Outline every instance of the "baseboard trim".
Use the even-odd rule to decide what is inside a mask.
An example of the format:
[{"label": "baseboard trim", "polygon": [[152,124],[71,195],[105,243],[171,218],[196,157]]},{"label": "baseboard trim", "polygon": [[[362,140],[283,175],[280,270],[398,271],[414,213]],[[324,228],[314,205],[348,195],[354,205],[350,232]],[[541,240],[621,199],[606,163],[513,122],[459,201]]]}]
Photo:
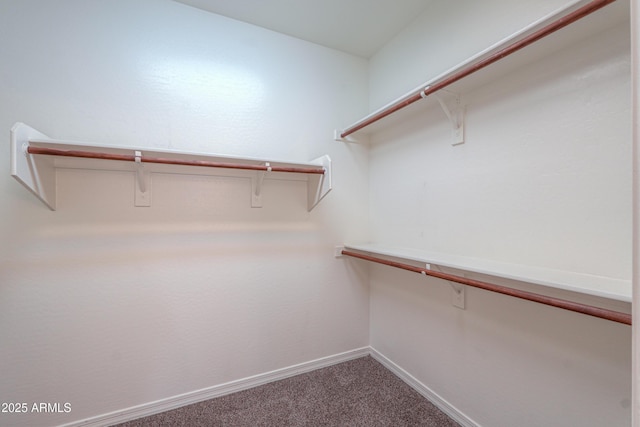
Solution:
[{"label": "baseboard trim", "polygon": [[371,347],[360,348],[298,364],[268,372],[191,392],[160,400],[65,424],[59,427],[105,427],[153,415],[178,408],[262,385],[358,358],[370,355],[454,420],[464,427],[481,427],[432,390],[377,350]]},{"label": "baseboard trim", "polygon": [[439,395],[409,373],[398,365],[375,349],[370,347],[370,355],[397,376],[459,424],[465,427],[481,427]]},{"label": "baseboard trim", "polygon": [[304,373],[312,371],[350,360],[370,355],[370,346],[360,348],[283,368],[268,372],[172,397],[128,408],[63,425],[59,427],[103,427],[125,422],[152,415],[218,397],[244,390]]}]

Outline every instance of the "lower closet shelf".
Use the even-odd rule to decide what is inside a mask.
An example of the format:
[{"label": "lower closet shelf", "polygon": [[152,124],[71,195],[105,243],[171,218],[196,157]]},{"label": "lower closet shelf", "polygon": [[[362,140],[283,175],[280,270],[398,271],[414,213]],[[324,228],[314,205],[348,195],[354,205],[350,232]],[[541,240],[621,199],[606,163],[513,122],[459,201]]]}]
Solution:
[{"label": "lower closet shelf", "polygon": [[[436,266],[503,279],[568,291],[579,294],[598,297],[628,308],[627,303],[631,303],[631,283],[627,280],[550,269],[491,261],[468,257],[430,253],[413,249],[375,244],[365,244],[355,245],[347,244],[337,250],[336,256],[345,255],[391,266],[511,296],[586,314],[621,323],[631,324],[631,316],[627,314],[539,293],[526,291],[467,278],[457,273],[449,273],[434,269]],[[424,264],[419,267],[404,262]]]}]

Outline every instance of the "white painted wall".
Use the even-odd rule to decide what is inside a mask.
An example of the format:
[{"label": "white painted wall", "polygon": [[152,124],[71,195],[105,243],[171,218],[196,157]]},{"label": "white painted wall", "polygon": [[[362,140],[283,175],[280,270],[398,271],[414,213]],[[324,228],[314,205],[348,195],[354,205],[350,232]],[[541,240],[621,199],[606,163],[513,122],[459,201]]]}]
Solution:
[{"label": "white painted wall", "polygon": [[[66,414],[0,414],[0,425],[27,426],[56,425],[129,408],[368,345],[368,283],[365,270],[358,273],[333,259],[333,246],[340,241],[367,238],[367,149],[333,143],[331,130],[367,109],[367,61],[166,0],[67,0],[61,1],[1,0],[0,7],[0,127],[6,138],[0,149],[0,397],[0,402],[70,402],[72,411]],[[251,209],[248,179],[160,174],[153,176],[153,205],[149,208],[133,208],[133,175],[122,172],[60,170],[58,176],[58,211],[51,212],[9,176],[9,128],[19,120],[54,138],[109,144],[164,148],[306,161],[328,153],[334,161],[334,189],[312,213],[306,212],[306,186],[300,182],[266,180],[263,209]]]},{"label": "white painted wall", "polygon": [[[467,108],[465,145],[450,146],[451,128],[437,104],[413,111],[399,124],[394,123],[371,136],[370,175],[370,216],[373,241],[431,251],[624,279],[631,278],[631,165],[629,27],[624,21],[605,31],[462,94]],[[578,425],[582,426],[629,425],[631,416],[631,327],[620,325],[477,290],[467,290],[467,310],[459,310],[451,305],[451,289],[447,284],[379,266],[371,268],[371,345],[480,426]],[[522,27],[561,6],[565,2],[499,1],[477,3],[436,1],[433,10],[419,17],[370,61],[370,110],[379,107]]]}]

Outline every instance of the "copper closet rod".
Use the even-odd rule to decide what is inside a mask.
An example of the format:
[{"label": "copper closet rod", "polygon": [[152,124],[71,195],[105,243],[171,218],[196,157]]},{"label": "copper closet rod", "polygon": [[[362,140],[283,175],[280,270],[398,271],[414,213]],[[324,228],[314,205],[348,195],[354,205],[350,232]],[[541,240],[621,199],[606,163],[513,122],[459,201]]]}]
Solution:
[{"label": "copper closet rod", "polygon": [[342,250],[342,255],[353,257],[422,274],[490,291],[547,305],[588,315],[624,324],[632,325],[632,316],[628,314],[560,299],[489,283],[418,267],[398,262],[383,259],[346,250]]},{"label": "copper closet rod", "polygon": [[[193,166],[234,169],[265,171],[297,173],[316,174],[325,174],[325,169],[321,167],[317,168],[269,166],[265,165],[258,165],[235,163],[216,162],[197,160],[183,160],[144,156],[139,156],[140,162],[164,164]],[[73,157],[112,160],[136,162],[136,155],[114,154],[82,151],[66,150],[62,150],[49,148],[33,147],[29,146],[26,151],[30,154],[34,154]]]},{"label": "copper closet rod", "polygon": [[616,0],[595,0],[544,27],[524,38],[509,45],[477,63],[471,65],[434,84],[429,86],[417,93],[399,101],[387,107],[358,124],[344,130],[339,136],[343,138],[365,127],[370,125],[391,114],[412,104],[437,91],[442,89],[479,70],[486,67],[515,52],[590,14],[609,4]]}]

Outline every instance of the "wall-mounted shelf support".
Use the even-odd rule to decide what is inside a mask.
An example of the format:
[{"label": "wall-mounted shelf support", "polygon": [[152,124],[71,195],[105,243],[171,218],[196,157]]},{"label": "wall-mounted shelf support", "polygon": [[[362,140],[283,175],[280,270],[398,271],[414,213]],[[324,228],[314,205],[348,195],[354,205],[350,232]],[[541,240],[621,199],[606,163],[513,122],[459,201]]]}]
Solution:
[{"label": "wall-mounted shelf support", "polygon": [[144,171],[144,168],[142,164],[142,158],[141,160],[142,155],[141,151],[135,151],[136,174],[137,178],[138,185],[139,191],[143,193],[146,192],[146,179]]},{"label": "wall-mounted shelf support", "polygon": [[310,211],[332,190],[332,176],[331,172],[332,168],[332,163],[331,159],[327,154],[311,161],[315,164],[321,165],[324,171],[328,171],[321,175],[319,174],[309,175],[307,183],[308,205],[308,210]]},{"label": "wall-mounted shelf support", "polygon": [[135,180],[135,189],[134,206],[139,207],[147,207],[151,206],[151,184],[150,186],[151,178],[150,174],[145,170],[142,161],[142,151],[135,151],[135,169],[136,173]]},{"label": "wall-mounted shelf support", "polygon": [[331,174],[331,159],[326,155],[312,161],[303,163],[283,161],[276,161],[224,155],[182,152],[170,150],[152,150],[100,145],[88,143],[55,140],[22,123],[16,123],[11,129],[11,175],[22,184],[52,210],[56,209],[56,169],[61,168],[111,170],[124,170],[133,171],[135,178],[135,206],[151,206],[151,173],[177,173],[189,175],[220,175],[250,178],[252,182],[252,206],[254,201],[261,206],[261,198],[263,183],[267,171],[278,175],[278,179],[306,181],[308,193],[308,211],[314,208],[328,193],[332,189]]},{"label": "wall-mounted shelf support", "polygon": [[338,129],[334,129],[334,140],[340,142],[357,143],[360,141],[359,140],[352,136],[341,136],[342,130]]},{"label": "wall-mounted shelf support", "polygon": [[[151,206],[151,174],[145,170],[144,166],[140,161],[136,160],[135,190],[134,206],[139,207],[147,207]],[[136,154],[136,158],[141,158],[142,154],[138,151],[135,152],[140,154]]]},{"label": "wall-mounted shelf support", "polygon": [[463,310],[466,309],[465,297],[466,291],[465,293],[466,288],[462,285],[454,286],[451,281],[453,290],[452,293],[452,305]]},{"label": "wall-mounted shelf support", "polygon": [[[452,281],[448,281],[448,282],[452,289],[452,305],[456,307],[464,310],[466,308],[465,301],[465,286],[459,283]],[[436,265],[432,265],[431,263],[426,263],[426,270],[431,270],[434,268],[441,273],[445,273],[440,266]],[[462,274],[461,277],[466,278],[466,274]]]},{"label": "wall-mounted shelf support", "polygon": [[461,95],[449,91],[443,90],[434,95],[451,124],[452,128],[452,145],[464,144],[464,120],[465,108],[461,101]]},{"label": "wall-mounted shelf support", "polygon": [[270,162],[265,162],[264,166],[268,169],[264,171],[258,171],[252,179],[252,192],[251,207],[256,208],[262,208],[262,190],[264,179],[267,173],[267,172],[271,172]]},{"label": "wall-mounted shelf support", "polygon": [[18,123],[12,127],[11,134],[11,145],[10,149],[11,161],[11,175],[22,184],[48,207],[52,210],[56,210],[56,177],[55,168],[53,164],[53,159],[40,156],[30,156],[28,152],[29,144],[29,140],[42,139],[47,139],[48,137],[34,129],[20,123]]}]

